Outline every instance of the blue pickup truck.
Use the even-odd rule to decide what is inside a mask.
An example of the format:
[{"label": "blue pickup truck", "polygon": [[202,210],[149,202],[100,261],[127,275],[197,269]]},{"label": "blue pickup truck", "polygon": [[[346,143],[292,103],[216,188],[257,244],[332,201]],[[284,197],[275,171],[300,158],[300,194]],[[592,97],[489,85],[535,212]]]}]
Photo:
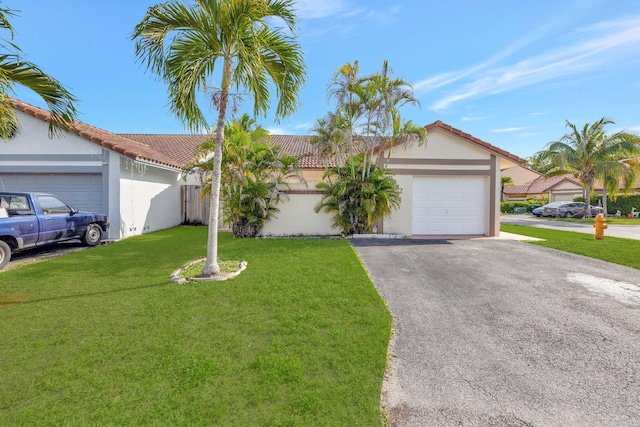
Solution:
[{"label": "blue pickup truck", "polygon": [[68,205],[53,194],[43,193],[11,192],[0,192],[0,270],[10,261],[13,252],[42,245],[70,240],[79,239],[87,246],[96,246],[101,242],[103,234],[108,231],[109,224],[107,215],[79,211]]}]

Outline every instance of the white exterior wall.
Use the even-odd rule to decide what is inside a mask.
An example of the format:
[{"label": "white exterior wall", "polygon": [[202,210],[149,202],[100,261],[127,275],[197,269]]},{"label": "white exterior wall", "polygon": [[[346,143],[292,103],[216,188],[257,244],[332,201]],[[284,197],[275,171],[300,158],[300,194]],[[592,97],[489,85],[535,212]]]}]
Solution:
[{"label": "white exterior wall", "polygon": [[383,220],[383,230],[385,234],[393,234],[410,236],[412,233],[412,229],[413,196],[412,192],[413,186],[413,176],[407,175],[396,175],[395,178],[402,191],[401,196],[401,203],[399,209],[393,211],[390,217]]},{"label": "white exterior wall", "polygon": [[266,223],[262,233],[265,236],[313,235],[335,235],[340,234],[340,230],[331,228],[332,219],[332,215],[324,212],[315,213],[314,208],[321,199],[321,194],[290,194],[288,200],[281,201],[278,205],[280,212],[277,217],[272,219]]},{"label": "white exterior wall", "polygon": [[180,208],[180,188],[181,182],[178,171],[166,170],[120,157],[120,177],[119,184],[120,188],[119,207],[120,217],[119,224],[110,219],[112,227],[119,227],[120,239],[155,231],[179,225],[181,221]]},{"label": "white exterior wall", "polygon": [[571,182],[567,181],[563,181],[557,185],[552,188],[550,192],[550,201],[572,201],[578,197],[584,197],[584,192],[583,188]]},{"label": "white exterior wall", "polygon": [[539,178],[541,174],[521,166],[513,167],[501,171],[501,176],[505,177],[509,177],[513,180],[513,185],[525,184]]},{"label": "white exterior wall", "polygon": [[[48,133],[48,123],[20,111],[16,111],[22,127],[18,129],[17,135],[5,143],[0,144],[0,153],[9,155],[12,154],[47,154],[66,155],[93,154],[100,156],[102,152],[102,148],[96,144],[89,143],[84,139],[72,133],[62,131],[61,136],[49,138]],[[48,166],[53,162],[47,162]]]}]

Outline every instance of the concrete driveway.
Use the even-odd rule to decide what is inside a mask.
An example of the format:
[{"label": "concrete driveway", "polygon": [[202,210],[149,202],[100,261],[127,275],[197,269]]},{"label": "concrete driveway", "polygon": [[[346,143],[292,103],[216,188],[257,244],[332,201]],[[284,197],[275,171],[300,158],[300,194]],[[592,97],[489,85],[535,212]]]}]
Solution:
[{"label": "concrete driveway", "polygon": [[357,240],[353,242],[380,293],[395,316],[396,334],[391,368],[383,386],[383,398],[394,426],[640,426],[640,271],[517,241],[480,239],[476,240]]}]

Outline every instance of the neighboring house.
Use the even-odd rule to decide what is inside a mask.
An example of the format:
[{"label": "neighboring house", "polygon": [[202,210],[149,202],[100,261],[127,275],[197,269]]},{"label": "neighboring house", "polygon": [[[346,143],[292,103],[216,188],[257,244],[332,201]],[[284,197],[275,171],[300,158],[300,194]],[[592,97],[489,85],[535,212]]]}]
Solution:
[{"label": "neighboring house", "polygon": [[[190,162],[197,146],[205,140],[205,135],[114,134],[79,122],[61,138],[48,139],[47,130],[49,112],[18,101],[13,101],[23,127],[9,142],[0,144],[0,186],[8,190],[49,191],[59,195],[77,208],[108,213],[111,225],[109,238],[118,239],[179,225],[183,220],[184,186],[197,185],[194,179],[183,181],[180,176],[181,167]],[[408,235],[479,235],[494,236],[499,234],[500,171],[521,165],[524,160],[439,121],[427,126],[428,141],[425,145],[407,144],[391,147],[378,147],[375,152],[379,163],[387,165],[403,190],[401,207],[377,227],[379,232]],[[314,208],[323,194],[314,187],[322,178],[326,167],[334,165],[331,160],[314,155],[309,136],[273,135],[273,143],[281,146],[283,151],[300,158],[300,164],[306,184],[292,183],[286,200],[278,205],[280,212],[277,218],[267,223],[263,231],[265,235],[307,235],[338,234],[339,230],[331,229],[331,215],[324,213],[315,214]]]},{"label": "neighboring house", "polygon": [[572,175],[563,175],[547,178],[540,174],[537,178],[525,183],[504,187],[505,201],[523,201],[531,199],[547,199],[551,202],[558,201],[573,201],[575,198],[584,196],[584,191],[579,181],[572,177]]},{"label": "neighboring house", "polygon": [[21,126],[16,135],[7,142],[0,142],[0,188],[5,190],[28,191],[42,191],[55,193],[76,208],[108,214],[110,222],[109,239],[118,239],[179,225],[181,221],[180,202],[180,188],[183,183],[179,178],[181,159],[176,155],[169,156],[149,146],[79,122],[61,137],[49,139],[48,134],[49,112],[14,99],[11,104],[17,110]]},{"label": "neighboring house", "polygon": [[501,171],[501,177],[511,177],[513,185],[517,185],[529,183],[541,176],[542,175],[538,172],[523,166],[516,166]]},{"label": "neighboring house", "polygon": [[[549,202],[560,201],[572,201],[576,198],[585,197],[584,190],[580,182],[570,174],[561,175],[547,178],[538,173],[537,177],[525,183],[504,187],[505,201],[523,201],[531,199],[548,199]],[[602,182],[595,182],[593,195],[604,193]],[[640,181],[639,179],[634,188],[630,192],[640,193]],[[624,192],[623,184],[621,182],[620,193]],[[504,170],[502,176],[508,176]]]},{"label": "neighboring house", "polygon": [[494,236],[499,235],[500,171],[522,164],[525,160],[441,122],[437,121],[427,126],[428,138],[426,145],[409,144],[393,147],[390,154],[388,148],[380,151],[379,163],[387,162],[403,191],[401,206],[383,225],[384,232],[408,235],[479,235]]}]

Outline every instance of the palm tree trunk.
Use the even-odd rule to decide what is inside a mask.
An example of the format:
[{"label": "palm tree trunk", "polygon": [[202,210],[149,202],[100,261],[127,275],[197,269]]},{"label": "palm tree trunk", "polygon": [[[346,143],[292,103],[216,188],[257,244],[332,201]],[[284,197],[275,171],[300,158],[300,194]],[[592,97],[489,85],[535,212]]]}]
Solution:
[{"label": "palm tree trunk", "polygon": [[219,217],[220,197],[222,154],[224,143],[224,126],[230,86],[232,61],[226,57],[224,61],[219,109],[219,113],[217,123],[214,156],[214,165],[212,173],[210,204],[210,215],[208,225],[207,260],[203,268],[202,273],[202,277],[210,277],[220,274],[220,269],[217,258],[218,250],[218,239]]},{"label": "palm tree trunk", "polygon": [[585,188],[585,204],[582,211],[582,217],[585,218],[590,218],[591,216],[590,201],[591,193],[591,189],[592,183],[588,182]]}]

